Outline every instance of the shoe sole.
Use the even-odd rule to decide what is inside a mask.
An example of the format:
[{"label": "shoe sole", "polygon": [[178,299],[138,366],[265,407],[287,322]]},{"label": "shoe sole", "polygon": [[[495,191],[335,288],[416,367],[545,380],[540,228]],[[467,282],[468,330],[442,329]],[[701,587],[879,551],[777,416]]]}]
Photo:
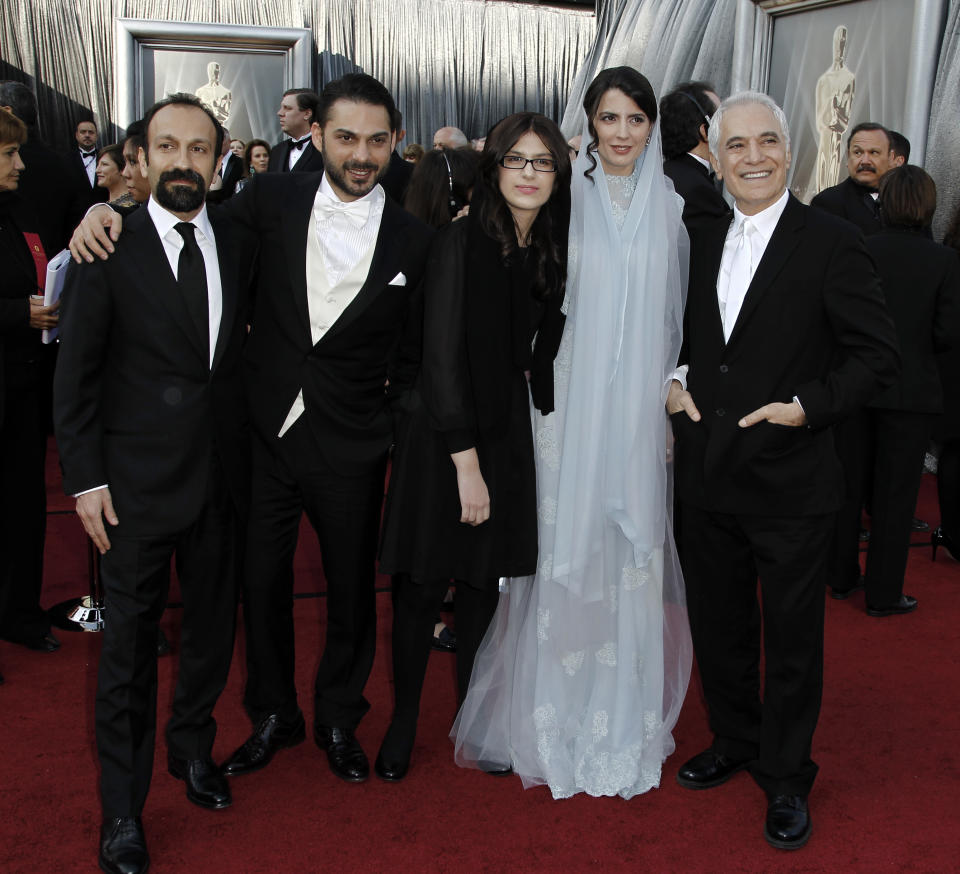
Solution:
[{"label": "shoe sole", "polygon": [[775,848],[788,851],[798,849],[802,847],[808,842],[812,832],[812,823],[808,823],[808,827],[805,833],[798,839],[794,841],[784,841],[771,835],[765,825],[764,832],[764,836],[768,843]]},{"label": "shoe sole", "polygon": [[[108,867],[106,863],[101,859],[98,858],[98,867],[107,874],[114,874],[115,868]],[[149,857],[146,864],[141,870],[140,874],[146,874],[150,867]]]},{"label": "shoe sole", "polygon": [[713,788],[722,785],[731,779],[736,774],[747,769],[749,763],[744,763],[732,769],[722,777],[706,782],[691,781],[681,777],[679,773],[676,776],[676,780],[679,785],[684,788],[694,790],[700,790]]},{"label": "shoe sole", "polygon": [[867,607],[866,610],[867,615],[874,617],[885,617],[899,615],[905,615],[913,612],[918,608],[916,604],[906,609],[895,608],[891,609],[879,609]]}]

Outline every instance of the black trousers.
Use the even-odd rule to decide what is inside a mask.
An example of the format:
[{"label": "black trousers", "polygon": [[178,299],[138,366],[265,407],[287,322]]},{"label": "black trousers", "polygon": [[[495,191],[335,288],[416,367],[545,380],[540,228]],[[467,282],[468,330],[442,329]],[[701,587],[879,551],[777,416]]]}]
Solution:
[{"label": "black trousers", "polygon": [[99,666],[95,712],[97,746],[101,765],[101,792],[104,817],[141,815],[150,785],[154,756],[157,702],[157,645],[159,621],[168,600],[171,558],[175,562],[184,609],[179,646],[179,670],[167,732],[168,753],[185,760],[210,757],[217,728],[211,713],[227,680],[233,649],[237,595],[237,519],[218,460],[212,460],[207,495],[199,516],[181,530],[164,535],[130,536],[123,532],[123,507],[117,508],[121,523],[117,529],[107,526],[112,548],[100,559],[105,601],[105,625]]},{"label": "black trousers", "polygon": [[872,469],[869,461],[870,451],[870,423],[868,411],[863,408],[833,428],[836,452],[843,468],[845,489],[844,501],[836,515],[835,532],[831,547],[827,583],[837,590],[846,590],[857,584],[861,575],[859,556],[860,548],[859,538],[864,501],[869,499],[870,484]]},{"label": "black trousers", "polygon": [[960,542],[960,439],[950,439],[943,442],[938,460],[937,481],[937,488],[940,513],[940,524],[945,535],[955,543]]},{"label": "black trousers", "polygon": [[[450,579],[439,579],[422,582],[413,580],[407,574],[395,574],[393,578],[392,595],[393,607],[392,650],[395,704],[391,725],[383,744],[384,757],[388,760],[405,759],[410,754],[415,738],[421,696],[438,606],[450,584]],[[463,701],[468,688],[477,651],[496,610],[499,599],[498,581],[492,580],[479,588],[458,580],[456,592],[456,615],[458,707]]]},{"label": "black trousers", "polygon": [[47,440],[45,399],[49,399],[45,381],[47,371],[41,363],[7,362],[4,399],[5,413],[0,435],[0,479],[4,496],[0,514],[0,637],[16,643],[25,644],[42,637],[50,631],[49,617],[40,606],[46,519],[45,461]]},{"label": "black trousers", "polygon": [[251,503],[242,591],[248,675],[244,704],[254,724],[268,714],[276,713],[289,722],[299,714],[294,673],[293,560],[302,513],[306,514],[318,538],[327,585],[327,640],[315,679],[314,707],[316,724],[354,729],[370,707],[362,694],[373,664],[376,643],[375,562],[384,487],[386,453],[361,474],[343,474],[325,461],[303,414],[274,448],[254,436]]},{"label": "black trousers", "polygon": [[932,414],[872,408],[867,408],[869,438],[867,462],[872,491],[871,537],[867,554],[865,578],[867,603],[878,608],[894,605],[902,595],[911,534],[910,524],[914,514],[923,471],[923,461],[933,425]]},{"label": "black trousers", "polygon": [[[684,503],[684,549],[682,560],[693,641],[717,752],[738,759],[752,759],[751,774],[768,795],[809,793],[818,768],[811,758],[811,746],[821,704],[826,553],[833,534],[834,514],[806,517],[771,517],[711,513]],[[760,674],[761,647],[766,665],[762,701]],[[757,595],[759,576],[762,608]]]}]

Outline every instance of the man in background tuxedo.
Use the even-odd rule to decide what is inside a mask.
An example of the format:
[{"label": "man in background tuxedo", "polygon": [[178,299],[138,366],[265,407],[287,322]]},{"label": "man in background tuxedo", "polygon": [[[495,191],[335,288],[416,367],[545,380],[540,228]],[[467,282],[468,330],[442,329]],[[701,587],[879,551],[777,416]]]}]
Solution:
[{"label": "man in background tuxedo", "polygon": [[[667,402],[675,433],[676,481],[680,495],[684,536],[681,554],[693,640],[714,739],[711,746],[681,767],[677,780],[684,788],[705,789],[722,784],[739,770],[747,769],[769,798],[764,836],[775,848],[794,849],[806,843],[811,831],[807,801],[817,770],[810,753],[821,701],[826,557],[843,491],[842,475],[829,426],[864,404],[899,372],[896,339],[875,271],[860,234],[848,224],[800,204],[785,188],[790,161],[789,131],[783,111],[765,94],[746,92],[724,100],[710,122],[709,141],[714,167],[737,202],[732,219],[721,218],[691,233],[690,275],[682,363],[689,365],[686,390],[674,380]],[[761,703],[761,645],[766,666]],[[762,590],[762,609],[757,597],[757,576]]]},{"label": "man in background tuxedo", "polygon": [[877,233],[881,227],[878,193],[880,181],[885,173],[895,165],[889,133],[885,127],[875,122],[864,122],[856,126],[849,136],[847,150],[847,162],[848,178],[839,184],[823,190],[812,199],[810,205],[852,222],[867,236]]},{"label": "man in background tuxedo", "polygon": [[234,154],[231,148],[228,129],[224,128],[224,143],[222,148],[221,163],[207,196],[208,203],[221,203],[231,197],[235,192],[236,186],[243,174],[243,159]]},{"label": "man in background tuxedo", "polygon": [[98,133],[96,124],[92,118],[83,118],[77,124],[75,130],[76,146],[68,151],[67,158],[83,200],[89,205],[98,202],[105,202],[108,196],[105,189],[96,186],[97,145]]},{"label": "man in background tuxedo", "polygon": [[269,172],[315,172],[323,169],[322,158],[311,137],[311,127],[317,119],[318,95],[310,89],[292,89],[284,92],[278,114],[282,131],[288,138],[271,150],[268,168]]},{"label": "man in background tuxedo", "polygon": [[157,103],[146,115],[146,148],[139,151],[141,168],[151,183],[151,200],[129,217],[126,231],[111,259],[73,267],[67,283],[60,359],[55,378],[54,414],[65,491],[77,498],[77,513],[100,552],[106,616],[98,676],[95,716],[103,818],[99,862],[105,872],[146,872],[149,862],[141,820],[153,768],[156,715],[158,622],[168,596],[171,558],[175,559],[184,607],[178,676],[167,734],[169,772],[186,783],[187,799],[208,809],[230,806],[231,789],[210,757],[216,729],[211,713],[227,678],[233,648],[238,544],[250,488],[247,419],[240,369],[246,319],[240,293],[249,245],[222,216],[207,213],[204,196],[218,165],[223,133],[212,113],[192,95],[179,94]]},{"label": "man in background tuxedo", "polygon": [[682,219],[688,231],[714,219],[729,215],[730,210],[719,189],[710,163],[707,130],[712,116],[720,101],[712,86],[705,82],[690,82],[682,84],[661,99],[660,103],[661,119],[660,123],[664,157],[664,173],[673,181],[675,189],[684,201]]}]

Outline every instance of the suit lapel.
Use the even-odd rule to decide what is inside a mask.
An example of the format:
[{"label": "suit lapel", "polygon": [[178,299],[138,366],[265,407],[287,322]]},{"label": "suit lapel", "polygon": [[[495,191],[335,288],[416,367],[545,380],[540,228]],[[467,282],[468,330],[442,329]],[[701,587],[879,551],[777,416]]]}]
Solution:
[{"label": "suit lapel", "polygon": [[402,251],[403,237],[399,221],[401,209],[386,197],[371,265],[365,281],[359,292],[319,342],[321,343],[341,332],[359,316],[376,296],[385,289],[397,272],[398,253]]},{"label": "suit lapel", "polygon": [[282,229],[285,252],[290,278],[290,289],[294,298],[294,305],[306,335],[307,344],[312,346],[311,337],[306,270],[306,249],[309,233],[314,233],[313,216],[313,205],[320,182],[319,175],[314,186],[305,182],[289,186],[291,192],[288,203],[282,208]]},{"label": "suit lapel", "polygon": [[704,312],[709,314],[711,325],[710,329],[715,335],[721,345],[724,343],[722,319],[720,313],[717,286],[725,241],[732,219],[714,221],[703,233],[705,238],[704,246],[703,261],[706,276],[712,280],[707,286],[709,298],[704,305]]},{"label": "suit lapel", "polygon": [[208,210],[215,237],[221,283],[222,311],[211,371],[215,370],[221,361],[229,341],[238,305],[239,287],[238,272],[239,256],[234,235],[229,224]]},{"label": "suit lapel", "polygon": [[146,208],[144,207],[133,213],[127,221],[125,231],[140,240],[140,250],[137,254],[137,269],[141,276],[155,277],[160,290],[158,300],[169,312],[175,322],[201,356],[208,343],[202,341],[171,268],[159,236]]},{"label": "suit lapel", "polygon": [[802,205],[790,194],[787,204],[776,226],[748,289],[727,345],[734,343],[768,288],[772,285],[801,240],[798,231],[806,224]]}]

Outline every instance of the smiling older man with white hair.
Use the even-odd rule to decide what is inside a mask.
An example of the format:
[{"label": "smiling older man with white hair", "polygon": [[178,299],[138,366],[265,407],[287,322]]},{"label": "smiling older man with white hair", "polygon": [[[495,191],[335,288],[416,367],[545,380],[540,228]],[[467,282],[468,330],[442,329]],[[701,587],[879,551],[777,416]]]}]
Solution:
[{"label": "smiling older man with white hair", "polygon": [[[800,204],[786,189],[791,157],[789,131],[783,111],[766,95],[746,91],[724,100],[711,119],[708,142],[714,167],[735,199],[735,213],[691,231],[690,275],[684,353],[686,387],[674,380],[667,400],[676,438],[676,474],[683,524],[682,558],[694,645],[708,708],[713,744],[679,769],[678,782],[688,789],[705,789],[720,785],[740,770],[747,770],[768,796],[765,839],[780,850],[805,845],[812,830],[806,801],[818,770],[810,754],[822,693],[825,560],[844,486],[829,427],[863,404],[897,375],[899,364],[895,334],[871,260],[857,231],[847,223]],[[761,646],[766,665],[761,699]],[[759,575],[763,606],[756,596]]]}]

